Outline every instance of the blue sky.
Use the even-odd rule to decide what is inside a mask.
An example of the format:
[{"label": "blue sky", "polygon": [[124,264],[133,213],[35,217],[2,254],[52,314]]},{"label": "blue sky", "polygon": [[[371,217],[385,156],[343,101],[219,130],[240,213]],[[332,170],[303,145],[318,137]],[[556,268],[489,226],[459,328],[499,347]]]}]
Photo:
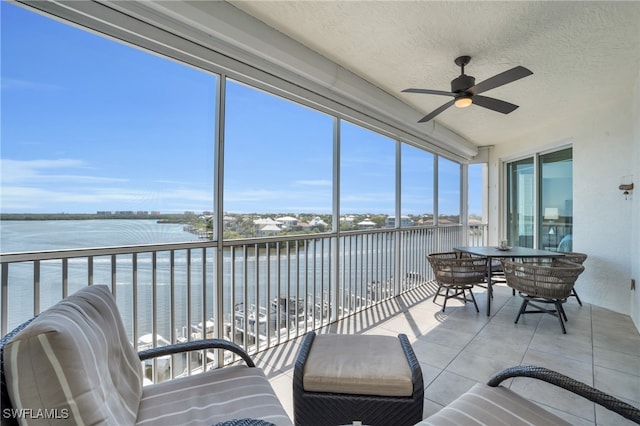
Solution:
[{"label": "blue sky", "polygon": [[[138,210],[172,212],[213,210],[213,171],[216,76],[74,28],[1,1],[2,37],[1,98],[1,176],[0,212],[92,213],[101,210]],[[233,82],[228,85],[225,158],[225,209],[232,212],[331,212],[332,152],[333,118]],[[342,128],[342,212],[393,214],[394,142],[347,123]],[[429,162],[405,161],[409,177],[403,189],[403,213],[420,214],[432,209]],[[458,183],[448,187],[447,171],[443,169],[440,206],[442,213],[457,212],[457,200],[445,195],[456,192]],[[471,210],[479,213],[479,198],[472,193]]]}]

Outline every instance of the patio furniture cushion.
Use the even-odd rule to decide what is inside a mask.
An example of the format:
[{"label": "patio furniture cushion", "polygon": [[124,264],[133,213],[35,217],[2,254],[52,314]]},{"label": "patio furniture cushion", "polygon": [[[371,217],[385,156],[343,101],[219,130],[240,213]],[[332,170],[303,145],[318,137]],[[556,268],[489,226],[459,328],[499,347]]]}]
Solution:
[{"label": "patio furniture cushion", "polygon": [[209,425],[231,421],[228,419],[245,419],[250,416],[255,422],[259,419],[268,423],[244,423],[248,424],[260,424],[291,425],[291,421],[287,416],[262,370],[241,365],[235,365],[144,387],[136,424],[156,426],[186,424],[194,425],[198,424]]},{"label": "patio furniture cushion", "polygon": [[468,426],[481,425],[502,425],[507,426],[530,425],[569,425],[571,424],[502,386],[493,387],[483,384],[477,384],[457,399],[415,426],[451,426],[464,425]]},{"label": "patio furniture cushion", "polygon": [[135,420],[142,392],[143,374],[139,358],[128,340],[113,297],[106,286],[87,287],[68,297],[41,314],[11,340],[4,348],[4,368],[10,398],[19,407],[45,407],[51,410],[58,410],[59,415],[69,417],[65,420],[81,424],[132,424]]},{"label": "patio furniture cushion", "polygon": [[[424,383],[420,364],[406,335],[401,333],[397,337],[368,335],[346,335],[326,334],[318,335],[311,330],[305,336],[300,346],[294,367],[293,386],[293,399],[294,421],[296,425],[309,426],[344,425],[359,421],[367,425],[412,426],[423,419]],[[411,389],[407,393],[407,382]]]},{"label": "patio furniture cushion", "polygon": [[412,375],[404,352],[397,337],[388,336],[321,334],[316,336],[310,351],[304,370],[303,383],[305,391],[320,392],[331,392],[348,394],[390,396],[411,396],[413,392],[413,384]]}]

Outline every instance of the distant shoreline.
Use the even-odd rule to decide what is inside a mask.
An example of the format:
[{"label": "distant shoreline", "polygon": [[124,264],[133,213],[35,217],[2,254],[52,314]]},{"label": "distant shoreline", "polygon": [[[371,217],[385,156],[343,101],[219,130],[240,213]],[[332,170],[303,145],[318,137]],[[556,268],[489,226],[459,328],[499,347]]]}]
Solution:
[{"label": "distant shoreline", "polygon": [[57,220],[84,220],[107,219],[121,219],[156,220],[160,223],[187,223],[192,215],[178,214],[146,214],[132,213],[92,214],[86,214],[60,213],[56,214],[50,213],[26,213],[22,214],[10,213],[0,214],[0,220],[9,221],[34,221]]}]

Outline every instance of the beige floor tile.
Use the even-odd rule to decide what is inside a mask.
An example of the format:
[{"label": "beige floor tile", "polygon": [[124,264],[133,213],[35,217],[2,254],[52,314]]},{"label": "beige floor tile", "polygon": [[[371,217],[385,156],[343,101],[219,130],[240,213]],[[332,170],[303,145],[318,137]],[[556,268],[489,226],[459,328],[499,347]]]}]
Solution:
[{"label": "beige floor tile", "polygon": [[424,400],[423,411],[423,419],[425,419],[432,415],[436,413],[441,409],[443,408],[443,405],[437,403],[425,398]]},{"label": "beige floor tile", "polygon": [[424,363],[442,370],[447,367],[460,352],[460,350],[445,346],[422,339],[418,339],[415,343],[412,344],[416,356],[421,363]]},{"label": "beige floor tile", "polygon": [[[424,418],[433,414],[478,382],[486,382],[493,373],[518,364],[542,365],[589,384],[593,383],[603,391],[617,396],[633,405],[640,406],[640,338],[630,317],[585,303],[581,308],[573,298],[564,305],[569,318],[566,335],[562,334],[557,319],[549,315],[530,315],[513,324],[522,300],[507,287],[500,285],[495,288],[491,317],[486,316],[486,290],[475,291],[481,312],[477,314],[471,304],[453,304],[443,313],[440,305],[432,303],[433,288],[414,290],[324,328],[318,333],[369,334],[396,335],[400,333],[407,334],[422,368],[425,390]],[[576,425],[628,425],[624,419],[569,392],[534,379],[517,378],[504,381],[503,385],[538,403],[546,409]],[[289,415],[293,417],[292,392],[293,367],[301,338],[253,356],[258,366],[264,369]]]},{"label": "beige floor tile", "polygon": [[634,355],[614,351],[604,348],[598,347],[594,347],[594,365],[604,367],[637,376],[640,381],[640,354]]},{"label": "beige floor tile", "polygon": [[477,383],[476,381],[447,371],[443,371],[425,390],[425,398],[443,406],[449,404]]},{"label": "beige floor tile", "polygon": [[[618,414],[611,411],[599,405],[596,405],[596,424],[599,426],[630,426],[637,425],[637,423],[631,421]],[[621,398],[621,400],[630,404],[633,406],[640,408],[640,406],[638,403]]]},{"label": "beige floor tile", "polygon": [[294,419],[293,402],[293,377],[288,374],[281,374],[269,380],[279,400],[282,404],[290,419]]},{"label": "beige floor tile", "polygon": [[446,371],[474,380],[478,382],[485,383],[495,374],[514,365],[512,363],[493,357],[490,358],[477,355],[468,351],[464,351],[457,356],[447,368]]},{"label": "beige floor tile", "polygon": [[436,327],[425,334],[421,336],[421,340],[428,342],[434,343],[454,349],[460,350],[468,344],[475,337],[475,333],[464,330],[455,330],[438,327]]},{"label": "beige floor tile", "polygon": [[496,342],[507,343],[513,345],[521,345],[528,346],[532,341],[536,328],[534,327],[530,327],[519,324],[507,324],[491,322],[478,333],[477,338],[484,338],[492,340]]},{"label": "beige floor tile", "polygon": [[548,352],[542,352],[535,349],[529,349],[525,355],[522,364],[531,365],[535,365],[548,368],[555,371],[587,384],[593,387],[593,376],[594,376],[592,363],[581,362],[570,358],[555,356],[550,356]]},{"label": "beige floor tile", "polygon": [[636,355],[640,354],[640,335],[624,326],[617,327],[613,325],[603,326],[596,326],[594,323],[594,328],[593,343],[594,347],[598,347],[631,355]]},{"label": "beige floor tile", "polygon": [[487,337],[477,336],[464,350],[468,353],[475,354],[479,356],[498,359],[512,365],[519,365],[526,352],[528,345],[523,343],[517,344],[497,340],[492,337]]},{"label": "beige floor tile", "polygon": [[534,336],[530,345],[530,349],[534,349],[541,352],[545,352],[556,357],[563,357],[570,358],[577,361],[588,363],[593,362],[593,353],[591,341],[583,338],[572,338],[570,335],[536,333]]},{"label": "beige floor tile", "polygon": [[442,369],[430,365],[422,362],[420,362],[420,365],[423,377],[423,382],[425,387],[428,387],[438,376],[442,371]]},{"label": "beige floor tile", "polygon": [[620,398],[624,398],[631,401],[640,402],[640,381],[637,375],[635,376],[615,370],[599,366],[594,366],[594,379],[595,387],[603,391],[603,392],[611,394]]},{"label": "beige floor tile", "polygon": [[587,400],[581,397],[563,389],[537,379],[527,378],[516,378],[511,385],[510,389],[524,397],[533,401],[590,421],[595,421],[594,404]]},{"label": "beige floor tile", "polygon": [[268,378],[279,376],[282,373],[292,371],[299,348],[299,344],[302,338],[282,344],[270,350],[257,354],[253,358],[255,365],[263,369]]}]

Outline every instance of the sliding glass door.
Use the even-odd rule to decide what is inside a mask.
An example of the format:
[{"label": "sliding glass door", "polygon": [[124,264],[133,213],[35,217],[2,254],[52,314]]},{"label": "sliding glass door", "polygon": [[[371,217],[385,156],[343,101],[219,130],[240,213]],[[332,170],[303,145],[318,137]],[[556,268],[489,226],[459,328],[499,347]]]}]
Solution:
[{"label": "sliding glass door", "polygon": [[507,164],[507,239],[510,246],[534,247],[535,193],[534,158],[527,158],[525,159]]},{"label": "sliding glass door", "polygon": [[573,205],[572,188],[572,148],[539,156],[539,169],[540,205],[538,217],[540,218],[539,235],[539,247],[543,249],[565,251],[571,251],[572,244]]},{"label": "sliding glass door", "polygon": [[568,148],[563,150],[541,154],[507,163],[506,167],[507,175],[507,195],[506,199],[507,237],[510,245],[564,251],[572,251],[573,198],[572,189],[572,149]]}]

